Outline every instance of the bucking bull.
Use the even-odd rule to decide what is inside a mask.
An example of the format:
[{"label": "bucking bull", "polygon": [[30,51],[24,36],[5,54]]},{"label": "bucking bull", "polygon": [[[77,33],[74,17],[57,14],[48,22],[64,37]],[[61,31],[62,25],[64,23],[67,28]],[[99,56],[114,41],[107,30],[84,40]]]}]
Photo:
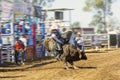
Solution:
[{"label": "bucking bull", "polygon": [[[66,63],[68,63],[75,69],[79,69],[72,63],[75,61],[79,61],[80,59],[80,54],[81,50],[70,44],[67,43],[62,46],[63,48],[63,52],[60,57],[61,61],[63,61],[65,65],[65,69],[69,69],[68,64]],[[53,40],[50,36],[49,38],[45,38],[44,41],[44,46],[46,50],[54,54],[55,56],[57,54],[56,47],[56,42],[54,40],[54,38]],[[67,35],[67,37],[68,37],[68,36]]]}]

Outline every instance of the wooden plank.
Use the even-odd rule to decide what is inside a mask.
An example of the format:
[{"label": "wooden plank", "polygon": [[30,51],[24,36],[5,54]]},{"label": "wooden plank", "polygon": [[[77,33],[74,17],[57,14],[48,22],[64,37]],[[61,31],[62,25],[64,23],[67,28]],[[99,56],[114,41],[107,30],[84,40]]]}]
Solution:
[{"label": "wooden plank", "polygon": [[26,58],[27,60],[32,59],[33,59],[33,55],[35,52],[33,46],[27,46],[26,54]]}]

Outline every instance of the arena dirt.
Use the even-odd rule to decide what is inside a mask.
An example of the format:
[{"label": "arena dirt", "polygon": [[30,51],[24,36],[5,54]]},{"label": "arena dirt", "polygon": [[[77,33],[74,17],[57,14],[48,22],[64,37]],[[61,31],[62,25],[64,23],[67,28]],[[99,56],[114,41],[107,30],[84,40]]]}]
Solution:
[{"label": "arena dirt", "polygon": [[111,49],[107,51],[102,51],[99,53],[87,53],[88,58],[89,59],[85,61],[83,60],[76,62],[75,61],[75,65],[79,67],[79,69],[75,70],[71,68],[70,70],[65,70],[62,62],[56,62],[56,60],[54,59],[46,60],[42,60],[34,61],[24,64],[26,65],[18,66],[14,65],[6,67],[0,67],[0,80],[120,80],[120,49]]}]

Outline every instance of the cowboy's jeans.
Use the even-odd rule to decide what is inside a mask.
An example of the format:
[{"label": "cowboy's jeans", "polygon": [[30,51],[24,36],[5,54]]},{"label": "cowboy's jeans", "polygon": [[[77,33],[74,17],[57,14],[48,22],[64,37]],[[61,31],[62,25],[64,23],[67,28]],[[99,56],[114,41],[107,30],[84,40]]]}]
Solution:
[{"label": "cowboy's jeans", "polygon": [[17,65],[19,61],[23,62],[23,50],[15,50],[15,56],[14,54],[15,58],[15,62]]}]

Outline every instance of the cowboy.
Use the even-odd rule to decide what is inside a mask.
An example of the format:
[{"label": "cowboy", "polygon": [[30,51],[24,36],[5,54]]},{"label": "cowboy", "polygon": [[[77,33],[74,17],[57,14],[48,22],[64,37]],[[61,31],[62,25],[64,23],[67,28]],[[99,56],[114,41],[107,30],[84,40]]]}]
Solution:
[{"label": "cowboy", "polygon": [[10,34],[10,26],[11,28],[10,21],[8,20],[6,20],[5,25],[6,32],[4,33],[9,34]]},{"label": "cowboy", "polygon": [[23,18],[21,18],[19,24],[20,25],[24,25],[25,23],[25,19]]},{"label": "cowboy", "polygon": [[1,34],[5,34],[6,30],[5,32],[5,21],[1,20],[3,21],[0,21],[0,32]]},{"label": "cowboy", "polygon": [[1,50],[3,43],[3,41],[1,35],[0,36],[0,50]]},{"label": "cowboy", "polygon": [[58,55],[56,56],[57,60],[59,60],[62,52],[63,51],[62,47],[63,43],[62,40],[61,35],[57,27],[53,26],[51,28],[51,37],[55,40],[57,44],[56,43],[57,47],[56,49],[58,52],[59,53],[55,55]]},{"label": "cowboy", "polygon": [[16,40],[14,45],[15,57],[15,62],[17,65],[19,60],[18,58],[20,55],[21,61],[21,63],[24,64],[23,61],[23,55],[24,45],[22,41],[20,40],[18,36],[15,36],[15,40]]},{"label": "cowboy", "polygon": [[6,34],[10,34],[11,33],[10,29],[6,29]]},{"label": "cowboy", "polygon": [[15,35],[20,36],[19,28],[19,24],[20,23],[16,22],[14,24],[14,33]]},{"label": "cowboy", "polygon": [[75,39],[76,43],[76,46],[83,51],[81,53],[81,56],[82,54],[81,59],[86,60],[87,58],[85,54],[84,47],[84,41],[83,37],[82,37],[80,32],[78,32]]},{"label": "cowboy", "polygon": [[25,20],[24,18],[21,18],[19,24],[18,28],[19,32],[24,32]]},{"label": "cowboy", "polygon": [[20,39],[23,43],[24,44],[23,53],[23,57],[24,59],[22,60],[26,61],[26,56],[27,44],[27,39],[25,34],[23,33],[21,33]]}]

